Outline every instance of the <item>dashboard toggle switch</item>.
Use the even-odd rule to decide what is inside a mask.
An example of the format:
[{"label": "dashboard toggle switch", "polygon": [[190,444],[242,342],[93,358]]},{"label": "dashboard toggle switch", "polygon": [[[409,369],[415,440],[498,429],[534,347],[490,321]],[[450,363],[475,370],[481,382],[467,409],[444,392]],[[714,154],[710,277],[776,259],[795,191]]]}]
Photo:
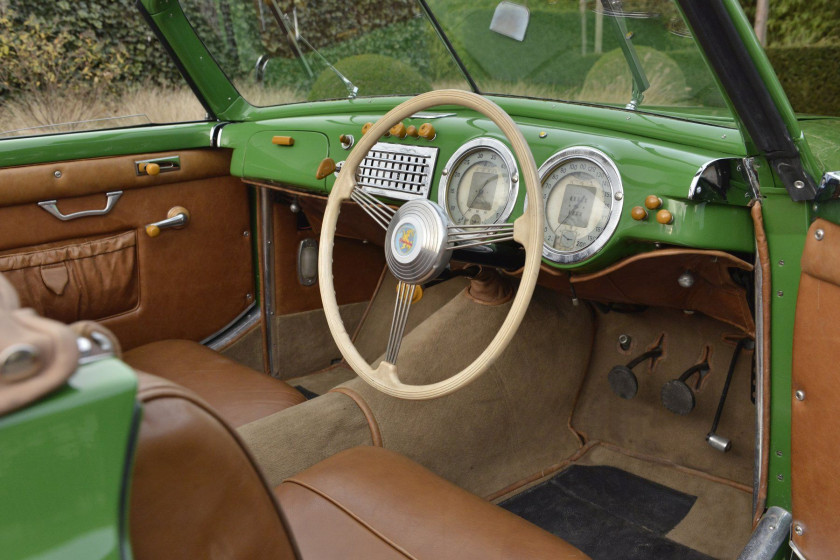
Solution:
[{"label": "dashboard toggle switch", "polygon": [[316,179],[320,180],[335,172],[336,168],[336,164],[334,160],[330,158],[326,158],[321,161],[316,171]]}]

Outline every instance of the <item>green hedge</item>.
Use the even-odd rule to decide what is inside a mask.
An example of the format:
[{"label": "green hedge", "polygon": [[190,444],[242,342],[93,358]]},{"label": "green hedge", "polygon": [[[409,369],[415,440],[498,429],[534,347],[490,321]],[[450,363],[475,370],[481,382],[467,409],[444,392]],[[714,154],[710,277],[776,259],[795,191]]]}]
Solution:
[{"label": "green hedge", "polygon": [[775,69],[795,111],[801,113],[840,116],[840,91],[837,87],[838,70],[837,65],[840,58],[840,45],[828,45],[830,46],[772,47],[767,49],[768,56]]}]

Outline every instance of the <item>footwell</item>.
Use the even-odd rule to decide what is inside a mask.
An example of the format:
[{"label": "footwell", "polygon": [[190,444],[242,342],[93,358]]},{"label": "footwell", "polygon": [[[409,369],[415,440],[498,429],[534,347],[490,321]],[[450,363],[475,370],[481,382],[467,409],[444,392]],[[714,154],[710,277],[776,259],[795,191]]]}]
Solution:
[{"label": "footwell", "polygon": [[613,467],[573,465],[551,479],[500,504],[504,508],[562,538],[587,554],[594,560],[649,560],[656,559],[711,560],[708,556],[668,539],[664,536],[687,515],[697,498]]}]

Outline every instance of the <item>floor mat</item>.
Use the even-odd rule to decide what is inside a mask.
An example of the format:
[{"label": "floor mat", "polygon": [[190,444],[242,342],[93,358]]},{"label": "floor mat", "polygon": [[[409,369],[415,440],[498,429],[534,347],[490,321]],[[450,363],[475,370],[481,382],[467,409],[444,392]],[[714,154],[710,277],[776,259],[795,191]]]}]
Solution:
[{"label": "floor mat", "polygon": [[619,558],[626,560],[669,559],[706,560],[712,558],[668,539],[664,535],[673,529],[688,513],[697,498],[613,467],[573,465],[551,479],[500,504],[504,508],[562,538],[587,554],[594,560],[613,560]]}]

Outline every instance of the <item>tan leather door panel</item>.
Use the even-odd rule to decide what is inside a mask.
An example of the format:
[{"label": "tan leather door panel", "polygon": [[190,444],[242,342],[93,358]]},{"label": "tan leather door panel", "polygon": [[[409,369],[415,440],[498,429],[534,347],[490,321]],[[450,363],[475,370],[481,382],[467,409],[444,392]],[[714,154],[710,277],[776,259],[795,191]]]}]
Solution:
[{"label": "tan leather door panel", "polygon": [[840,226],[818,219],[809,229],[802,260],[802,270],[797,305],[793,346],[791,480],[794,524],[802,528],[792,533],[793,542],[808,560],[834,559],[840,552],[840,487],[837,483],[837,470],[840,465],[840,446],[837,439],[840,432],[840,379],[838,367],[840,363],[840,261]]},{"label": "tan leather door panel", "polygon": [[[24,303],[60,320],[97,319],[113,329],[126,349],[158,339],[177,338],[200,340],[224,328],[254,301],[248,189],[239,179],[229,176],[230,152],[226,150],[194,150],[0,169],[0,270],[17,285]],[[43,199],[56,199],[63,214],[105,207],[105,192],[123,190],[123,194],[109,214],[61,222],[36,204]],[[181,170],[152,177],[135,175],[133,161],[166,155],[180,155]],[[182,229],[166,229],[156,238],[147,236],[144,225],[164,219],[173,206],[182,206],[190,211],[190,223]]]}]

